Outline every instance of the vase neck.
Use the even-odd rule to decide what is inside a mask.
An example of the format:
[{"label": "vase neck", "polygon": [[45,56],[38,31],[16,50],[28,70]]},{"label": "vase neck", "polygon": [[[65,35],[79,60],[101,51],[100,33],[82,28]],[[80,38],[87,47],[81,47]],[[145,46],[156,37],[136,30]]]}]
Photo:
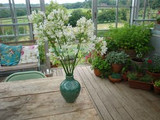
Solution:
[{"label": "vase neck", "polygon": [[66,79],[69,80],[73,80],[74,78],[74,76],[72,75],[66,75]]}]

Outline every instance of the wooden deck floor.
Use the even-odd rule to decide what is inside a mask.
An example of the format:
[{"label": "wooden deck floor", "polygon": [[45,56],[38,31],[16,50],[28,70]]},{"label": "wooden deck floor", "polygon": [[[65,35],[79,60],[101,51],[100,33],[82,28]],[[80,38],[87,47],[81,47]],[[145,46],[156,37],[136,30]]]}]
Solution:
[{"label": "wooden deck floor", "polygon": [[[99,114],[103,120],[160,120],[160,95],[157,95],[152,92],[141,90],[129,88],[127,82],[116,83],[114,84],[110,82],[106,79],[102,79],[95,76],[93,72],[90,68],[90,66],[78,66],[75,71],[74,75],[79,77],[84,83],[96,107]],[[54,69],[54,76],[61,76],[65,75],[62,69],[58,68],[59,69]]]}]

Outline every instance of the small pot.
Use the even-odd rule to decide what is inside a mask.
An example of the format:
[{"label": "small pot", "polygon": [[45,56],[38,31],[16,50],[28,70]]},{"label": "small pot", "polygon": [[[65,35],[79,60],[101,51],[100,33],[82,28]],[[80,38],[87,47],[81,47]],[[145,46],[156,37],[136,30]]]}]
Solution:
[{"label": "small pot", "polygon": [[147,71],[147,74],[151,75],[152,77],[156,79],[160,78],[160,73],[154,73]]},{"label": "small pot", "polygon": [[110,74],[109,77],[108,77],[111,82],[115,83],[116,82],[120,82],[121,80],[121,78],[117,79],[116,78],[112,78]]},{"label": "small pot", "polygon": [[123,65],[121,64],[112,64],[112,71],[115,73],[120,73],[122,69]]},{"label": "small pot", "polygon": [[154,91],[156,94],[160,94],[160,87],[156,87],[154,84]]},{"label": "small pot", "polygon": [[94,70],[94,74],[98,77],[102,76],[101,75],[101,73],[99,69],[95,68]]}]

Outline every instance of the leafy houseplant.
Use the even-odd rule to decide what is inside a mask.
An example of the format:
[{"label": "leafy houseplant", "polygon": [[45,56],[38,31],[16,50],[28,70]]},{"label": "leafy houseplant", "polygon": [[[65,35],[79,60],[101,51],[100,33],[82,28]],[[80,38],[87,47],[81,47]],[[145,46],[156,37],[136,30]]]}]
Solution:
[{"label": "leafy houseplant", "polygon": [[112,68],[113,72],[118,73],[121,71],[123,63],[124,64],[125,64],[128,58],[128,55],[124,52],[123,51],[119,52],[111,51],[113,52],[108,53],[107,57],[106,58],[107,61],[111,64],[112,64]]},{"label": "leafy houseplant", "polygon": [[92,61],[92,69],[94,69],[94,72],[96,76],[102,76],[107,72],[109,72],[111,68],[109,63],[100,56],[96,55],[96,57],[95,55]]},{"label": "leafy houseplant", "polygon": [[147,72],[148,74],[157,79],[158,78],[160,78],[160,56],[156,55],[155,55],[151,57],[150,57],[145,60],[146,66],[148,71]]},{"label": "leafy houseplant", "polygon": [[38,14],[35,10],[29,18],[30,22],[33,23],[35,37],[36,35],[38,39],[38,44],[41,44],[48,40],[50,49],[50,52],[53,48],[54,52],[55,53],[48,53],[49,56],[53,56],[60,61],[61,64],[66,74],[66,79],[62,82],[60,86],[60,90],[62,95],[66,101],[67,102],[72,103],[75,101],[79,94],[81,88],[79,82],[74,79],[73,75],[75,67],[83,56],[84,55],[94,50],[96,45],[97,44],[101,43],[103,47],[102,48],[100,52],[103,55],[106,51],[106,45],[105,40],[103,43],[103,38],[97,38],[94,34],[94,26],[92,22],[92,20],[87,20],[87,19],[83,17],[77,21],[76,27],[73,28],[73,27],[68,24],[69,17],[70,15],[66,13],[67,12],[62,9],[57,9],[59,10],[54,10],[50,12],[46,15],[45,13],[38,11]]}]

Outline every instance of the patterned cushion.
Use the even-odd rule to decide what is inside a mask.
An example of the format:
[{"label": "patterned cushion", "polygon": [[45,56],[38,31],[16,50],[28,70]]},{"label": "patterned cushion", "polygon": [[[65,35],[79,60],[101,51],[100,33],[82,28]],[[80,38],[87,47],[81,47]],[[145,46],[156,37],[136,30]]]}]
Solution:
[{"label": "patterned cushion", "polygon": [[8,66],[17,65],[18,64],[20,59],[22,46],[21,45],[17,46],[9,46],[4,44],[0,44],[0,51],[1,57],[0,55],[1,61],[1,65],[4,66]]},{"label": "patterned cushion", "polygon": [[21,58],[19,64],[29,63],[33,63],[38,62],[37,56],[38,57],[39,56],[38,47],[38,45],[34,45],[30,46],[23,46],[22,49],[21,54]]}]

